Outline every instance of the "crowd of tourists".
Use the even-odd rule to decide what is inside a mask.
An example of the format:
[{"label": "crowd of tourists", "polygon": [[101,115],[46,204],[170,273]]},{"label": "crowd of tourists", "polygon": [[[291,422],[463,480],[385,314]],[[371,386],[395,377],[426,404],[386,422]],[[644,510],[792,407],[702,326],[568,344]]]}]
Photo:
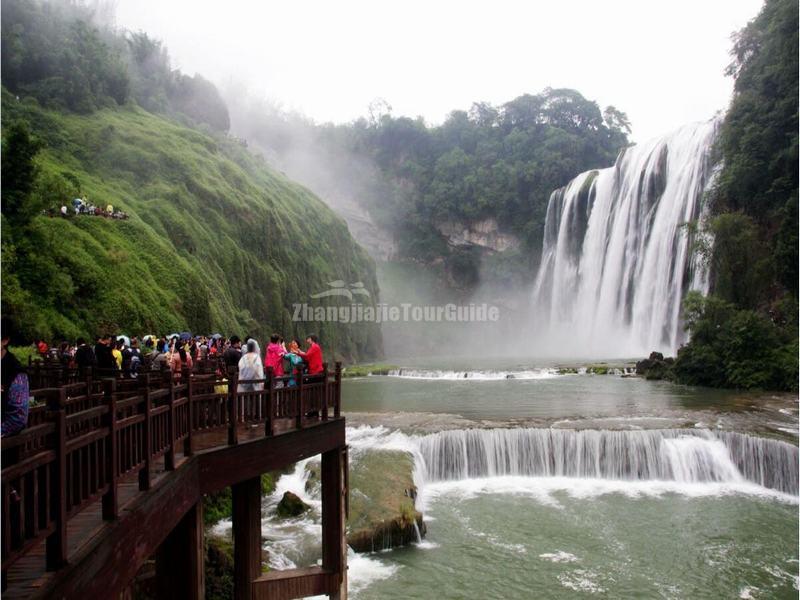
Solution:
[{"label": "crowd of tourists", "polygon": [[[198,361],[211,361],[219,365],[217,371],[220,376],[225,376],[231,368],[238,368],[238,391],[261,391],[268,368],[278,379],[276,387],[297,385],[297,379],[301,374],[316,375],[323,373],[323,354],[316,335],[310,333],[305,340],[305,351],[297,339],[285,340],[280,334],[273,334],[263,355],[258,341],[248,336],[243,341],[236,335],[226,338],[219,334],[208,336],[192,336],[189,332],[158,337],[151,335],[136,337],[101,335],[92,346],[83,338],[78,338],[74,344],[67,341],[52,346],[42,339],[36,340],[33,346],[42,363],[85,372],[92,368],[101,376],[116,376],[124,378],[137,378],[144,370],[170,371],[175,381],[180,381]],[[26,426],[30,386],[26,369],[8,348],[12,329],[4,318],[2,329],[2,436],[19,432]]]},{"label": "crowd of tourists", "polygon": [[90,202],[85,198],[75,198],[72,202],[72,210],[65,204],[61,205],[59,209],[51,206],[42,213],[53,218],[57,214],[64,218],[68,218],[74,213],[75,216],[82,215],[103,217],[117,219],[127,219],[128,215],[123,211],[114,208],[113,204],[109,204],[104,207],[96,205]]}]

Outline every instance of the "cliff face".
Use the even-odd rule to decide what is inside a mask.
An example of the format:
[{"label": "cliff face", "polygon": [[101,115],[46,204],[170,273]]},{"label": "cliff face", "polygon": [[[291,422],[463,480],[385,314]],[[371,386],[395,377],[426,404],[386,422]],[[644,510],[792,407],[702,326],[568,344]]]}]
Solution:
[{"label": "cliff face", "polygon": [[515,236],[509,233],[501,232],[497,220],[493,218],[487,218],[476,222],[466,223],[455,221],[441,223],[437,228],[440,233],[446,237],[449,244],[455,246],[477,246],[483,249],[494,252],[503,252],[519,248],[520,240]]}]

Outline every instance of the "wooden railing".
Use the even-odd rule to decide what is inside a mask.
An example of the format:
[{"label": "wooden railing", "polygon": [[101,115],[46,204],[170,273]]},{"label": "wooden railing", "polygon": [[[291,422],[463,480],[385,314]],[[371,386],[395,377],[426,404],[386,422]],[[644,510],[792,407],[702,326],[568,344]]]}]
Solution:
[{"label": "wooden railing", "polygon": [[274,436],[278,430],[294,430],[340,416],[341,364],[337,363],[334,371],[314,376],[274,377],[270,368],[264,380],[242,381],[234,369],[225,378],[212,374],[183,374],[182,383],[147,372],[135,380],[91,379],[33,391],[34,399],[40,404],[31,410],[28,427],[19,434],[2,439],[2,563],[3,581],[8,568],[38,544],[46,539],[46,568],[52,570],[61,567],[67,559],[67,520],[94,502],[102,502],[102,518],[113,521],[118,515],[118,490],[120,478],[137,474],[139,490],[150,489],[154,462],[163,457],[165,471],[176,469],[176,454],[192,455],[196,435],[227,429],[227,445],[239,444],[239,425],[262,425],[263,436]]}]

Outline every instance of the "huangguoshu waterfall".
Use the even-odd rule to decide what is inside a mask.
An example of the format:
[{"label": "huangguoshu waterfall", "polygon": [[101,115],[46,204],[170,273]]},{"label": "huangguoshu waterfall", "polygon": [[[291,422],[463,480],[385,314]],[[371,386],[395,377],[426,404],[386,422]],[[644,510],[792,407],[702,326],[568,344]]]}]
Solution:
[{"label": "huangguoshu waterfall", "polygon": [[716,120],[688,125],[666,136],[623,150],[613,167],[585,172],[551,195],[547,211],[541,265],[534,285],[533,314],[540,349],[554,355],[619,357],[642,356],[655,349],[672,355],[685,338],[680,316],[681,301],[688,290],[708,291],[708,272],[693,250],[694,239],[688,224],[697,220],[703,209],[703,195],[712,185],[715,171],[710,152],[720,123]]}]

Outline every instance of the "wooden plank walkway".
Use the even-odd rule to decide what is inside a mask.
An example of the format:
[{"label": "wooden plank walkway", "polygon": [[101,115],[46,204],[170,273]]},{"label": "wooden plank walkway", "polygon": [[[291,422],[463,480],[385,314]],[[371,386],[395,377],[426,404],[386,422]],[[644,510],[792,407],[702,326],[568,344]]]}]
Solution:
[{"label": "wooden plank walkway", "polygon": [[[18,599],[35,597],[58,577],[60,571],[45,571],[46,562],[45,541],[43,540],[17,561],[7,572],[7,588],[3,593],[3,598]],[[102,519],[102,503],[98,499],[70,518],[67,525],[68,539],[68,560],[90,549],[96,542],[115,522]],[[138,473],[132,473],[118,480],[119,508],[120,519],[129,512],[131,506],[145,493],[139,490]],[[226,428],[213,431],[195,434],[193,441],[195,455],[228,446],[229,433]],[[237,428],[238,443],[264,438],[264,423],[241,423]],[[153,490],[168,478],[171,472],[166,470],[163,456],[152,463],[151,469]],[[277,419],[274,424],[275,437],[298,431],[296,418]],[[303,418],[303,429],[311,429],[320,423],[318,418]],[[186,461],[187,457],[180,453],[176,457],[176,470]]]},{"label": "wooden plank walkway", "polygon": [[[325,364],[322,375],[296,375],[290,387],[288,377],[274,377],[270,368],[264,380],[240,381],[235,370],[226,376],[184,373],[183,385],[168,377],[146,375],[136,380],[91,380],[38,390],[33,394],[42,405],[32,412],[27,430],[3,440],[3,595],[9,598],[40,597],[55,590],[76,590],[101,585],[110,577],[116,590],[123,590],[138,569],[154,551],[190,504],[198,502],[204,494],[237,484],[315,453],[330,453],[344,446],[344,422],[341,418],[341,364],[330,374]],[[164,518],[147,527],[141,521],[163,513]],[[340,581],[342,570],[337,560],[328,560]],[[95,579],[70,578],[76,573],[94,573]],[[100,548],[116,548],[111,556],[95,553]],[[107,571],[118,562],[121,571]],[[126,543],[135,545],[127,554]],[[309,431],[318,427],[321,435]]]}]

